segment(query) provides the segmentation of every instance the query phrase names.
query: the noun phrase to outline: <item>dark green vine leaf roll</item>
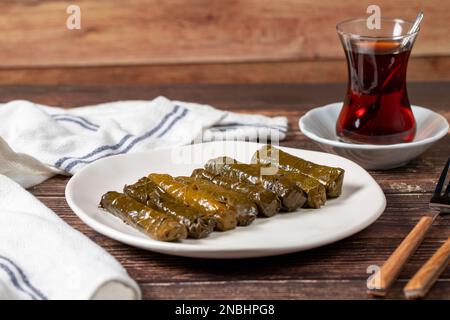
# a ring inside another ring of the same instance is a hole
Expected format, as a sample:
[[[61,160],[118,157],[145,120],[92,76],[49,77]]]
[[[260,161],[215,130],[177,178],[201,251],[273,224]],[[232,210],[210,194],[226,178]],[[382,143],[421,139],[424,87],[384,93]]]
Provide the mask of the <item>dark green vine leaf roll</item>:
[[[103,195],[99,206],[112,214],[120,218],[126,223],[136,228],[154,239],[162,241],[173,241],[186,238],[187,234],[186,227],[178,222],[174,217],[148,207],[124,194],[113,191],[110,191]]]
[[[276,194],[265,189],[261,186],[235,180],[228,179],[219,175],[214,174],[202,168],[193,170],[191,177],[204,180],[209,181],[217,185],[240,193],[246,196],[250,199],[254,201],[258,208],[258,211],[261,216],[270,217],[276,214],[281,209],[281,204]]]
[[[306,201],[306,195],[295,183],[286,177],[278,174],[272,175],[261,175],[261,169],[259,165],[252,165],[239,163],[235,160],[228,157],[220,157],[209,160],[205,166],[205,169],[213,173],[227,178],[246,182],[263,186],[264,188],[273,192],[281,199],[282,208],[287,211],[292,211],[304,205]]]
[[[315,208],[320,208],[320,206],[324,205],[326,201],[326,190],[324,186],[320,182],[305,175],[301,173],[295,172],[291,172],[280,170],[280,173],[296,183],[298,187],[304,191],[307,196],[307,200],[304,207]]]
[[[236,209],[238,225],[241,226],[249,226],[256,218],[258,211],[256,204],[244,195],[217,185],[211,182],[205,180],[192,178],[193,177],[177,177],[176,180],[189,185],[199,190],[207,192],[217,200],[230,206]]]
[[[289,154],[270,145],[267,145],[263,147],[253,155],[252,162],[267,165],[275,165],[280,169],[291,172],[298,172],[317,180],[326,187],[327,197],[337,197],[341,194],[345,170],[339,168],[320,165],[314,163]],[[279,161],[275,161],[277,157]]]
[[[203,238],[210,234],[213,230],[215,225],[215,218],[204,214],[199,211],[185,205],[160,189],[153,181],[146,177],[142,177],[139,181],[132,185],[126,185],[124,188],[124,193],[130,197],[146,205],[173,216],[182,224],[187,228],[188,236],[192,238]]]
[[[216,222],[216,229],[223,231],[229,230],[235,228],[237,224],[237,215],[235,209],[228,206],[218,201],[208,193],[204,191],[196,189],[191,186],[187,185],[176,180],[171,176],[167,174],[150,174],[148,177],[167,193],[179,201],[207,215],[215,218]]]

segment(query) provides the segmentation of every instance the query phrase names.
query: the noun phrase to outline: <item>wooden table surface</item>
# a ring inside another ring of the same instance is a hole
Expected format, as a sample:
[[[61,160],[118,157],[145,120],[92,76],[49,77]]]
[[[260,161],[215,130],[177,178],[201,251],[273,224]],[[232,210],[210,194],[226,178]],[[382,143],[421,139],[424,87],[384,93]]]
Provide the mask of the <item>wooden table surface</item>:
[[[151,299],[315,299],[366,299],[367,266],[381,265],[423,214],[427,211],[430,197],[446,159],[450,156],[450,137],[449,134],[421,156],[403,168],[386,171],[370,171],[372,175],[381,186],[387,197],[387,208],[384,214],[372,225],[358,234],[333,244],[321,248],[282,256],[244,260],[206,260],[175,257],[137,249],[102,236],[83,223],[69,208],[63,196],[68,177],[57,176],[29,190],[67,222],[107,250],[123,265],[142,288],[144,298]],[[67,86],[0,86],[0,100],[7,101],[14,99],[27,99],[51,105],[71,107],[123,99],[149,99],[162,95],[175,99],[207,103],[223,109],[269,115],[283,115],[289,117],[289,133],[282,145],[319,151],[317,146],[299,132],[297,123],[299,117],[311,108],[342,99],[345,88],[343,84],[323,85],[170,85],[145,87]],[[389,297],[402,298],[402,288],[415,272],[450,235],[450,217],[440,217],[434,224],[423,243],[401,274]],[[450,83],[412,83],[409,87],[411,101],[418,105],[426,106],[442,114],[450,121]],[[427,298],[450,299],[450,268],[446,268]]]

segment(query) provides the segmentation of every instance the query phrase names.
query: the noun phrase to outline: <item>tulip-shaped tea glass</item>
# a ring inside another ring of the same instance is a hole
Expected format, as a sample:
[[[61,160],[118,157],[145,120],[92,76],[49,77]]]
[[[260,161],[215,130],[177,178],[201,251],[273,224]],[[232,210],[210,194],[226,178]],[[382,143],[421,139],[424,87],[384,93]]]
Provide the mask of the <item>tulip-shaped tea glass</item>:
[[[390,144],[408,142],[413,140],[416,130],[416,126],[407,93],[406,82],[406,73],[409,56],[418,32],[407,34],[414,23],[398,19],[381,19],[381,29],[368,29],[365,17],[342,22],[337,25],[337,31],[345,51],[348,65],[348,86],[343,106],[336,125],[336,131],[339,138],[345,142],[375,144]]]

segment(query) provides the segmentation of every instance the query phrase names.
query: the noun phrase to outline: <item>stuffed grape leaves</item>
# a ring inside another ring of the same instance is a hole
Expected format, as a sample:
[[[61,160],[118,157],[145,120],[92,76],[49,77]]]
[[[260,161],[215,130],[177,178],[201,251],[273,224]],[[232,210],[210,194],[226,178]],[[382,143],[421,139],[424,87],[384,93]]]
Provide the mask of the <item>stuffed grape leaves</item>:
[[[261,175],[261,167],[258,165],[252,165],[240,163],[233,159],[226,157],[220,157],[210,160],[205,164],[205,169],[215,174],[223,176],[227,178],[246,182],[263,186],[264,188],[273,192],[280,198],[283,209],[287,211],[292,211],[304,205],[306,201],[305,193],[292,181],[286,177],[278,174],[272,175]]]
[[[324,186],[318,181],[298,172],[291,172],[280,170],[280,173],[296,183],[298,187],[304,191],[307,197],[307,200],[304,207],[315,208],[320,208],[320,206],[324,205],[326,201],[326,190]]]
[[[167,193],[179,201],[207,215],[215,218],[216,222],[216,227],[218,230],[225,231],[235,228],[237,224],[237,215],[235,209],[228,206],[218,201],[208,193],[194,188],[192,186],[186,185],[176,180],[171,176],[167,174],[150,174],[148,177]]]
[[[176,219],[171,216],[146,206],[124,194],[113,191],[110,191],[103,195],[99,206],[121,219],[128,224],[136,228],[154,239],[162,241],[173,241],[186,238],[187,234],[186,227],[178,222]]]
[[[226,204],[235,209],[237,214],[237,220],[239,226],[247,226],[251,224],[255,219],[258,213],[258,210],[256,204],[245,196],[241,194],[236,192],[214,184],[211,182],[205,180],[192,178],[193,177],[177,177],[176,180],[189,185],[199,190],[204,191],[208,193],[212,196],[218,201]]]
[[[214,217],[203,214],[197,210],[185,205],[160,189],[153,181],[146,177],[142,177],[139,181],[132,185],[126,185],[124,188],[124,193],[130,197],[146,205],[171,215],[187,228],[188,236],[192,238],[201,238],[205,237],[213,231],[215,225],[215,221]]]
[[[320,165],[314,163],[289,154],[270,145],[266,145],[254,154],[252,161],[254,163],[258,163],[266,165],[275,165],[280,169],[291,172],[299,172],[312,178],[318,180],[321,184],[325,186],[328,197],[338,197],[342,191],[343,180],[345,171],[343,170],[344,169]],[[278,161],[275,160],[278,156]]]
[[[212,173],[202,168],[193,170],[191,177],[192,177],[209,181],[217,185],[243,194],[255,202],[258,207],[259,214],[263,216],[268,217],[275,215],[279,211],[281,206],[280,201],[274,193],[265,189],[261,186],[239,181],[240,180],[232,180]]]

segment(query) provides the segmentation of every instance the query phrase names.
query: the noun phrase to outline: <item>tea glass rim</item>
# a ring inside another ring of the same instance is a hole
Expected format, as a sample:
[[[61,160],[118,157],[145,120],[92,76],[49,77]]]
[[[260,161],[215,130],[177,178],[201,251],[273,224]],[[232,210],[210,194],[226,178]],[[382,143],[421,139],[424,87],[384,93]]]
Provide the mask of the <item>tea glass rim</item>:
[[[349,19],[339,22],[336,26],[336,30],[339,35],[343,36],[347,36],[354,39],[366,40],[375,41],[394,41],[406,39],[411,37],[415,37],[420,31],[420,27],[414,32],[410,34],[406,33],[402,35],[396,36],[378,36],[362,35],[350,32],[344,31],[342,28],[343,25],[353,22],[363,22],[367,21],[367,17],[359,17],[357,18],[353,18]],[[398,18],[381,18],[382,21],[390,22],[394,22],[405,23],[412,25],[411,26],[415,23],[409,20]]]

